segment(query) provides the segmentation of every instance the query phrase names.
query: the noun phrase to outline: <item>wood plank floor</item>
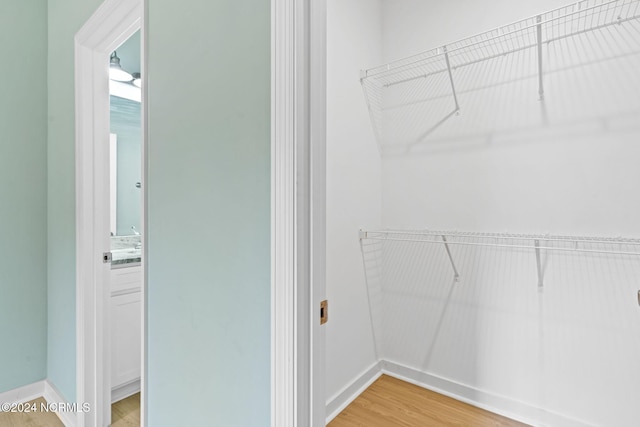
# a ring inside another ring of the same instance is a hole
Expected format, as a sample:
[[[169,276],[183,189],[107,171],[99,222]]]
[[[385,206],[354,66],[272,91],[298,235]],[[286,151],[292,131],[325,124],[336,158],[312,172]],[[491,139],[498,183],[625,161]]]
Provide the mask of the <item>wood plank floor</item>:
[[[112,422],[111,427],[140,427],[140,393],[136,393],[136,394],[112,404]]]
[[[40,412],[39,410],[32,412],[0,412],[0,427],[65,427],[55,413],[51,412]],[[140,393],[137,393],[112,405],[112,422],[111,427],[140,427]],[[46,402],[42,397],[29,402],[30,406],[35,403],[37,408],[40,408],[40,404],[46,404]]]
[[[46,402],[43,398],[40,398],[27,402],[31,405],[35,403],[38,410],[31,412],[0,412],[0,427],[64,427],[63,424],[54,412],[41,412],[39,409],[41,404],[46,404]]]
[[[527,427],[526,425],[458,401],[389,376],[383,375],[333,420],[327,427],[443,427],[447,426],[498,427]],[[0,427],[65,427],[54,413],[32,412],[30,413],[0,413]],[[112,427],[140,427],[140,392],[112,405]],[[38,405],[45,400],[40,398],[30,402]]]
[[[439,394],[389,376],[383,375],[368,388],[330,423],[327,427],[427,427],[464,426],[483,427],[487,426],[516,427],[526,427],[526,425]]]

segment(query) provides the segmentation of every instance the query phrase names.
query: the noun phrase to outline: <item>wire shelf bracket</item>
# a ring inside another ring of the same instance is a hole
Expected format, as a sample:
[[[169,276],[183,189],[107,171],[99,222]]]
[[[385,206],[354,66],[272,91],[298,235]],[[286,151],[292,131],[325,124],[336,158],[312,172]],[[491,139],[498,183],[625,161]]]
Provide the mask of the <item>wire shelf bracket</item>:
[[[441,243],[443,244],[447,254],[453,270],[454,274],[454,282],[460,282],[460,276],[454,261],[449,245],[449,243],[445,235],[441,235],[442,241]],[[362,246],[362,241],[366,239],[370,238],[368,232],[364,230],[359,230],[359,237],[360,243]],[[374,237],[371,239],[378,240],[388,240],[386,239],[381,239]],[[379,233],[378,231],[373,233]]]
[[[361,241],[365,239],[385,241],[392,241],[443,245],[454,272],[454,278],[457,283],[460,278],[450,247],[454,245],[482,247],[491,247],[534,250],[536,259],[537,279],[538,290],[542,292],[544,285],[544,270],[542,260],[542,251],[556,251],[566,253],[584,253],[640,257],[640,239],[634,239],[618,237],[586,237],[495,233],[489,233],[423,230],[360,230],[359,236]],[[640,292],[638,304],[640,304]]]
[[[442,235],[442,239],[449,259],[451,263],[454,273],[454,280],[455,282],[459,282],[459,277],[460,279],[459,273],[454,262],[448,242],[445,235]]]
[[[540,241],[536,239],[534,242],[536,258],[537,269],[538,275],[538,290],[542,292],[543,286],[543,274],[541,265],[540,248]]]
[[[539,87],[538,92],[540,101],[544,100],[543,72],[542,58],[543,54],[542,49],[542,16],[538,15],[536,18],[537,23],[536,27],[537,47],[538,78],[538,85]]]
[[[445,61],[447,66],[448,74],[451,86],[452,94],[454,99],[455,107],[455,112],[457,113],[460,109],[457,95],[454,82],[451,66],[448,52],[446,46],[445,46],[441,49],[443,49]]]

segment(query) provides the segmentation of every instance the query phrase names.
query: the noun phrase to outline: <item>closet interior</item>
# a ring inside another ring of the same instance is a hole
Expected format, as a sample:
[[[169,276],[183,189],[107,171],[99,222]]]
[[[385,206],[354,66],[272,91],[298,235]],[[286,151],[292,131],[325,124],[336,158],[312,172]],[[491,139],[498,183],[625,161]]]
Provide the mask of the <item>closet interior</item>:
[[[326,393],[327,423],[336,417],[383,373],[531,425],[566,426],[637,426],[640,391],[640,67],[640,0],[585,0],[568,4],[554,0],[513,2],[495,0],[483,2],[402,0],[327,0],[327,296],[331,303],[331,320],[326,327]]]

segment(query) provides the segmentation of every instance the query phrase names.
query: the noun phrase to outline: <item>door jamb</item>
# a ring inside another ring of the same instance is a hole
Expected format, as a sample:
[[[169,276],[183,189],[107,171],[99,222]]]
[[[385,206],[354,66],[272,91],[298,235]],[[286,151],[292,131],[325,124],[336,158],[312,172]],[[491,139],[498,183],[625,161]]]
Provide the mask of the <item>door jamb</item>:
[[[272,336],[271,401],[272,427],[325,426],[324,363],[324,331],[319,322],[319,303],[325,297],[325,196],[326,174],[325,168],[326,50],[326,0],[272,0],[272,97],[271,110],[272,134],[271,138],[272,176],[271,241],[272,265],[271,332]]]
[[[103,427],[110,419],[110,357],[105,345],[110,333],[108,318],[109,290],[105,278],[110,269],[110,264],[102,262],[102,252],[110,252],[109,229],[108,189],[109,135],[109,116],[108,59],[111,52],[143,26],[143,0],[106,0],[75,35],[75,105],[76,127],[75,133],[76,173],[75,185],[76,203],[76,402],[89,403],[91,410],[77,413],[77,427]],[[143,368],[141,381],[142,395],[145,395],[145,374]],[[143,141],[145,137],[146,119],[143,113]],[[147,312],[144,294],[142,314]],[[145,289],[146,278],[143,271],[143,294]],[[143,332],[146,327],[143,315]]]
[[[324,398],[321,379],[314,381],[322,362],[324,334],[317,325],[315,300],[324,298],[324,190],[326,175],[324,168],[325,132],[325,17],[326,5],[324,1],[296,0],[272,0],[272,309],[272,426],[324,425]],[[97,368],[104,353],[103,342],[109,327],[99,318],[106,310],[103,299],[95,297],[106,292],[102,277],[108,268],[97,256],[108,247],[108,241],[94,232],[98,225],[109,221],[94,196],[106,183],[97,176],[106,163],[93,160],[106,154],[94,149],[105,133],[93,122],[93,117],[108,117],[108,110],[101,111],[97,99],[108,100],[108,91],[101,82],[108,82],[107,70],[101,60],[143,25],[142,0],[106,0],[76,36],[76,171],[77,375],[77,400],[91,404],[92,412],[78,414],[78,427],[98,426],[110,402],[104,391],[105,373]],[[145,369],[143,369],[141,402],[145,402]],[[143,131],[146,135],[147,119],[143,112]],[[146,296],[143,305],[146,313]]]

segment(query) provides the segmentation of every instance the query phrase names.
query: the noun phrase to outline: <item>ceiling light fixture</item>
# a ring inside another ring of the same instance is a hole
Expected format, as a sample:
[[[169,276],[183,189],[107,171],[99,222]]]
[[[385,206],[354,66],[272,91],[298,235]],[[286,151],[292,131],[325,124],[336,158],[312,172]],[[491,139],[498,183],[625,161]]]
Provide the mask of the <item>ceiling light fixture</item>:
[[[137,87],[140,88],[141,88],[142,83],[141,80],[141,74],[137,72],[132,74],[133,79],[132,84]]]
[[[111,55],[110,60],[110,69],[109,71],[110,79],[113,80],[125,82],[129,82],[133,79],[132,75],[127,72],[121,67],[120,63],[120,59],[117,55],[115,50]]]

